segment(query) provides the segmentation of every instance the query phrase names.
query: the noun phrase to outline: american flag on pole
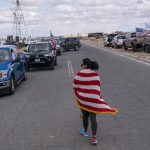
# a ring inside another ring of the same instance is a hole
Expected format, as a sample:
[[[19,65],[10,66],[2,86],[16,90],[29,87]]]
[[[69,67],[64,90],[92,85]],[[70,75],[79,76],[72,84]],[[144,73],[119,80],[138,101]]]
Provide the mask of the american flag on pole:
[[[55,49],[56,49],[56,45],[57,41],[54,37],[50,29],[50,43],[52,48]]]
[[[136,28],[136,36],[144,36],[148,34],[149,32],[150,34],[150,31],[146,29],[142,28]]]

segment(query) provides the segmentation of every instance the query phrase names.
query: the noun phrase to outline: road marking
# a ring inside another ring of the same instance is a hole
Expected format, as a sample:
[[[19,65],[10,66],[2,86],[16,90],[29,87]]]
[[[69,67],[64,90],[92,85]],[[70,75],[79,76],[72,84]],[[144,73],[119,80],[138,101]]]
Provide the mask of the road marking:
[[[67,63],[68,69],[70,77],[74,77],[75,75],[74,71],[71,60],[69,59],[68,58]]]
[[[71,76],[71,70],[69,62],[69,60],[67,60],[67,64],[69,73],[70,78]]]
[[[71,60],[68,62],[70,62],[70,66],[72,75],[73,78],[75,75],[74,71]]]
[[[96,46],[95,46],[85,43],[85,44],[95,48],[99,49],[103,51],[106,51],[110,53],[115,54],[128,59],[132,60],[145,65],[150,66],[150,63],[144,62],[142,60],[138,60],[134,58],[127,56],[126,56],[122,54],[118,54],[117,52],[109,51],[108,49],[104,48],[100,48]],[[146,60],[145,59],[145,61],[146,61]]]

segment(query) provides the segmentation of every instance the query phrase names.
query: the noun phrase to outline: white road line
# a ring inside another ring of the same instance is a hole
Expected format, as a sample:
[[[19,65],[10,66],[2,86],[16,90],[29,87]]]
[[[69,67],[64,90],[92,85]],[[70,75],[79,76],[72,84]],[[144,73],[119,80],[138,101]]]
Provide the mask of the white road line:
[[[73,78],[75,75],[74,71],[71,60],[69,60],[71,70],[72,76]]]
[[[106,51],[110,53],[115,54],[128,59],[132,60],[145,65],[150,66],[150,63],[144,62],[140,60],[135,59],[131,57],[125,56],[126,55],[115,53],[117,52],[110,51],[104,48],[100,48],[96,46],[95,46],[85,43],[85,44],[95,48],[97,48],[103,51]]]
[[[69,73],[70,78],[71,76],[71,70],[69,62],[69,60],[67,60],[67,64]]]
[[[69,59],[68,58],[67,63],[68,69],[70,77],[74,77],[75,75],[74,71],[71,60]]]

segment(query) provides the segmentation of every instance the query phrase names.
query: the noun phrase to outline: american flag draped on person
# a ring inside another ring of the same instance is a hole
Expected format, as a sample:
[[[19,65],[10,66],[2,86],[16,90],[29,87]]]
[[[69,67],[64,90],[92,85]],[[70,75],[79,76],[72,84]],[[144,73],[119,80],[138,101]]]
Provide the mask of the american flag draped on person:
[[[52,49],[56,49],[56,45],[57,41],[54,37],[50,29],[50,42]]]

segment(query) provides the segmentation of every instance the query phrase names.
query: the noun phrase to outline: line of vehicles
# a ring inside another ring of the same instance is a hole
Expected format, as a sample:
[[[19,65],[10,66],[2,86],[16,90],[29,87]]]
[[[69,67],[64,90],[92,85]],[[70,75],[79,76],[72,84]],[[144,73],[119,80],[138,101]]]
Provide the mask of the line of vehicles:
[[[124,50],[128,50],[130,48],[135,52],[141,50],[145,51],[146,53],[150,53],[150,35],[140,36],[136,36],[136,32],[132,32],[134,33],[128,33],[125,35],[119,35],[116,33],[108,34],[104,36],[104,46],[106,47],[111,46],[113,48],[124,48]]]
[[[11,95],[15,93],[15,86],[19,84],[22,81],[26,81],[27,77],[27,72],[28,70],[29,72],[32,67],[41,67],[46,66],[50,70],[54,70],[54,69],[57,64],[57,56],[60,56],[63,51],[68,51],[72,49],[76,51],[81,47],[81,44],[78,38],[59,38],[58,40],[57,38],[57,43],[55,48],[52,48],[51,43],[48,41],[40,41],[31,43],[27,46],[23,52],[20,52],[16,46],[12,45],[4,45],[0,46],[0,94],[5,92]]]

